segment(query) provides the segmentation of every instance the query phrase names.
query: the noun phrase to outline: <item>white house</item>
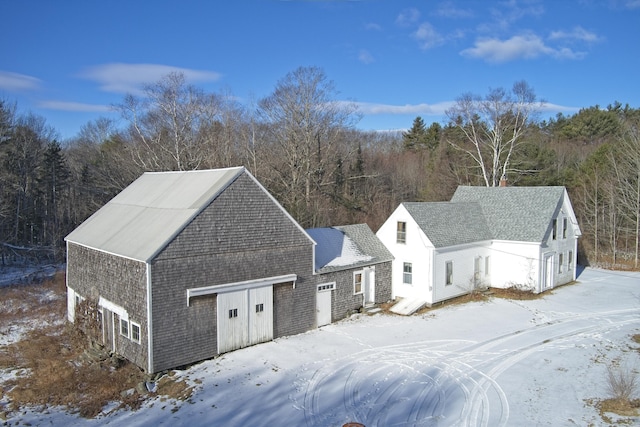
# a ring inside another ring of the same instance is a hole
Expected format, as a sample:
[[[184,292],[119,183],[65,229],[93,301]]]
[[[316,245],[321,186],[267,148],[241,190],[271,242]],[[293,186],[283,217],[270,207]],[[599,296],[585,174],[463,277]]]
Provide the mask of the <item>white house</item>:
[[[481,187],[459,186],[450,202],[433,203],[421,202],[402,203],[379,229],[377,235],[393,255],[392,298],[401,297],[429,305],[467,293],[477,287],[518,287],[538,293],[576,279],[577,240],[581,233],[565,187]]]

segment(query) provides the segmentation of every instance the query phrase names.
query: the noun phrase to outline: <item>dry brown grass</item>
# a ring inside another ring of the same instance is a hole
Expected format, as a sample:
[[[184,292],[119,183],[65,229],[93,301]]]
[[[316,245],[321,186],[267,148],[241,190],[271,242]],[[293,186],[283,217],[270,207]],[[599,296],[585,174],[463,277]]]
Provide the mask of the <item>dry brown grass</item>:
[[[0,288],[0,331],[6,330],[14,325],[33,325],[20,341],[0,347],[0,369],[12,370],[18,373],[15,378],[5,381],[0,387],[9,399],[9,410],[16,411],[24,407],[45,407],[59,406],[85,417],[93,417],[99,414],[108,403],[117,402],[116,407],[138,408],[148,396],[138,392],[136,388],[145,378],[144,373],[134,365],[126,362],[112,364],[113,358],[100,361],[87,358],[85,352],[89,340],[71,325],[66,323],[66,292],[64,274],[58,274],[53,280],[37,285]],[[194,389],[173,378],[167,378],[156,393],[172,398],[188,399]]]
[[[490,288],[491,295],[500,298],[516,300],[532,300],[539,299],[550,293],[550,291],[543,292],[538,294],[528,291],[521,290],[514,288],[508,288],[504,289],[500,288]]]

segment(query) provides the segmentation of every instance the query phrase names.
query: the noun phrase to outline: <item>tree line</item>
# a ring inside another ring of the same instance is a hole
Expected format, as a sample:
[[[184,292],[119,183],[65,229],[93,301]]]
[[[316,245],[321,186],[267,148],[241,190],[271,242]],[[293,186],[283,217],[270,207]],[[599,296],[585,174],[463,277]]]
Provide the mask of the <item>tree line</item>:
[[[492,89],[485,95],[463,93],[447,112],[447,122],[428,125],[418,116],[407,132],[369,132],[356,129],[360,117],[356,104],[337,100],[337,88],[319,67],[301,67],[284,76],[269,95],[248,106],[239,104],[230,92],[211,93],[187,83],[184,75],[175,72],[145,86],[140,96],[128,95],[115,107],[124,120],[124,127],[105,117],[86,123],[74,138],[62,145],[44,118],[19,112],[15,103],[0,99],[0,252],[3,264],[25,257],[64,259],[64,237],[145,171],[191,170],[245,165],[304,228],[365,222],[375,231],[402,201],[448,201],[458,185],[496,185],[503,178],[511,185],[563,185],[568,188],[582,230],[581,253],[583,260],[602,265],[638,264],[640,221],[640,110],[616,102],[604,108],[595,105],[568,116],[561,114],[547,120],[538,120],[542,105],[527,82],[517,82],[509,89]]]

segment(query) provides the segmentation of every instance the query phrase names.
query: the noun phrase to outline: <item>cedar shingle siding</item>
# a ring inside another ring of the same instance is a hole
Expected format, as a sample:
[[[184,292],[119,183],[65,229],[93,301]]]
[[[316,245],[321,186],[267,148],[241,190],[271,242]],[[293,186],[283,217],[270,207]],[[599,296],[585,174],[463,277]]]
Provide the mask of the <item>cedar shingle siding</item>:
[[[302,277],[308,276],[312,270],[312,243],[268,196],[247,175],[241,175],[188,225],[183,231],[158,254],[151,264],[152,290],[152,305],[154,356],[154,370],[159,371],[212,357],[217,354],[216,306],[214,297],[206,296],[194,298],[187,307],[187,289],[283,275],[292,273]],[[282,310],[276,297],[277,317],[284,319],[295,317],[296,311],[307,310],[314,300],[305,290],[304,280],[299,280],[294,291],[286,297],[298,300],[298,304],[287,304],[287,310]],[[299,319],[291,325],[276,325],[274,337],[303,332],[312,328],[314,324],[299,314]]]

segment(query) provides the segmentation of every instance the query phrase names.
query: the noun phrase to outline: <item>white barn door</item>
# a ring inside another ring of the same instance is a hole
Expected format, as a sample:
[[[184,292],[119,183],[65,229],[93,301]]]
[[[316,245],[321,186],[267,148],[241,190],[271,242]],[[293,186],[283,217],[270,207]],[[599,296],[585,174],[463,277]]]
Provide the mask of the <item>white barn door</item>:
[[[273,340],[273,293],[272,286],[268,286],[249,290],[249,335],[250,345]]]
[[[247,290],[218,294],[217,301],[217,327],[218,349],[219,354],[241,348],[246,346],[248,342],[248,312]]]
[[[217,301],[217,327],[218,353],[220,354],[255,344],[272,340],[273,336],[273,291],[272,286],[259,287],[261,288],[248,289],[218,294]]]
[[[375,304],[375,267],[364,268],[363,274],[364,288],[364,304]]]

